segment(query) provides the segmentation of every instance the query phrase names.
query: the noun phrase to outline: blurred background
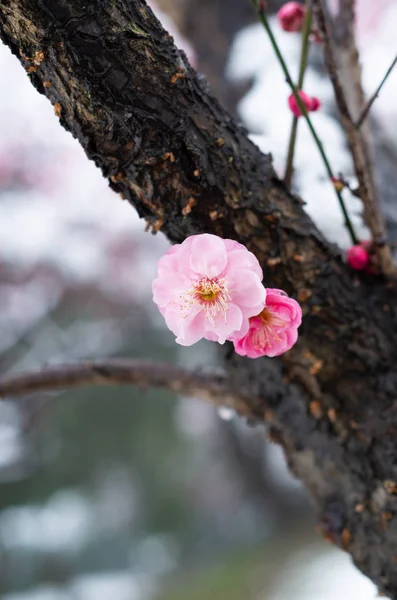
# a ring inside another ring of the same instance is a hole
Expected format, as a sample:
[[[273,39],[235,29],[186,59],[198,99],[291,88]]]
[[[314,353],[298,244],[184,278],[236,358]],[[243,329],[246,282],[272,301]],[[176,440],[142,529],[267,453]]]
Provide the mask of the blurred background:
[[[92,387],[60,394],[42,394],[0,403],[0,598],[6,600],[293,600],[365,600],[376,597],[376,588],[353,567],[349,556],[327,544],[315,532],[315,515],[302,485],[289,475],[280,448],[268,441],[264,427],[252,427],[226,410],[216,411],[200,401],[148,390]],[[93,357],[124,356],[193,365],[217,362],[216,346],[206,342],[187,349],[177,346],[151,301],[151,282],[156,272],[156,261],[169,246],[164,237],[147,233],[132,208],[109,189],[105,180],[72,138],[60,126],[50,104],[34,90],[20,65],[5,46],[0,46],[0,374]],[[287,106],[288,89],[261,27],[256,24],[249,0],[160,0],[150,5],[197,69],[208,77],[215,94],[244,122],[258,146],[274,155],[275,167],[283,171],[291,119]],[[397,8],[391,0],[359,0],[357,27],[366,92],[373,92],[396,53]],[[295,187],[307,202],[307,209],[328,237],[345,248],[348,243],[337,206],[304,123],[299,127]],[[381,188],[391,236],[396,232],[396,188],[392,176],[395,170],[397,132],[396,107],[397,78],[394,73],[374,107]],[[335,170],[351,176],[351,163],[335,113],[330,86],[323,73],[320,48],[312,47],[305,91],[320,98],[324,109],[312,115]],[[283,33],[272,20],[277,37],[294,74],[298,67],[300,35]],[[349,201],[357,227],[365,235],[358,201]],[[271,12],[282,3],[269,2]]]

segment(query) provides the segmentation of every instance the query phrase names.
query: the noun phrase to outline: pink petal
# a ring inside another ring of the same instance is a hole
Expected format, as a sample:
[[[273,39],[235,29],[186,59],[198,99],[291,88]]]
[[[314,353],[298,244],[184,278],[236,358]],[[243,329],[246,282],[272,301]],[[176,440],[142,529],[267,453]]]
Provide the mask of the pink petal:
[[[244,245],[240,243],[235,240],[229,239],[224,239],[225,246],[228,253],[234,250],[238,249],[242,250],[247,251],[247,249]]]
[[[178,261],[177,254],[180,247],[180,243],[170,247],[168,251],[159,259],[158,264],[158,275],[161,276],[165,273],[167,273],[170,271],[178,271]]]
[[[288,298],[288,296],[286,292],[280,289],[274,288],[267,288],[267,295],[268,299],[274,296],[282,296]]]
[[[284,353],[290,349],[296,342],[298,338],[298,332],[296,328],[293,328],[279,334],[280,341],[275,340],[267,349],[266,347],[265,355],[269,357],[273,357],[278,356]]]
[[[223,240],[217,236],[209,234],[204,234],[200,236],[194,236],[191,246],[190,267],[194,271],[199,275],[206,276],[209,278],[213,278],[219,275],[225,268],[227,264],[227,255],[225,245]]]
[[[256,316],[264,308],[266,299],[266,290],[262,284],[258,276],[255,272],[248,270],[232,270],[226,275],[225,280],[228,290],[233,302],[243,308],[252,308],[251,314],[248,316]]]
[[[297,301],[292,298],[288,297],[285,293],[280,290],[269,288],[267,288],[266,306],[270,312],[274,314],[278,317],[286,321],[286,327],[299,327],[302,319],[302,311],[300,306]]]
[[[263,278],[263,273],[258,260],[257,259],[254,254],[249,251],[242,245],[238,244],[239,247],[232,249],[228,252],[228,270],[232,271],[237,270],[241,270],[248,269],[255,272],[261,282]],[[232,240],[225,240],[225,242],[229,242]]]
[[[153,281],[152,285],[153,297],[154,302],[159,306],[164,307],[170,303],[176,303],[179,308],[180,304],[180,296],[191,287],[190,281],[183,275],[176,272],[164,273],[164,274]]]
[[[230,302],[226,314],[226,321],[224,316],[220,313],[215,319],[215,326],[207,319],[205,325],[206,331],[209,332],[215,336],[217,341],[222,344],[228,339],[237,331],[241,329],[243,325],[243,316],[242,312],[238,306]]]
[[[205,313],[202,311],[197,314],[188,322],[184,328],[183,332],[176,337],[176,342],[183,346],[188,346],[192,345],[197,342],[204,337],[205,329]]]
[[[191,248],[193,241],[197,236],[191,236],[186,238],[183,243],[179,245],[178,249],[177,258],[177,268],[178,272],[185,274],[188,278],[195,278],[197,277],[190,265],[191,252]]]
[[[182,345],[190,345],[196,342],[203,337],[204,331],[204,315],[202,311],[198,312],[199,308],[197,305],[193,305],[191,310],[188,314],[182,315],[180,310],[176,309],[173,305],[168,305],[166,308],[161,310],[166,322],[167,326],[177,338],[176,341]],[[200,328],[200,321],[201,323],[201,331]],[[195,318],[200,317],[199,320]]]

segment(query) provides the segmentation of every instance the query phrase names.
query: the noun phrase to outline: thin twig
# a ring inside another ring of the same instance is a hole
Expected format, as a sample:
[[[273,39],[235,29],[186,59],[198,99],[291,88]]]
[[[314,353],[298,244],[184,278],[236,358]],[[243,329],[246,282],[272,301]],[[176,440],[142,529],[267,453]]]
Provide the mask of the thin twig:
[[[365,106],[359,118],[356,123],[356,127],[358,130],[367,116],[374,102],[378,96],[382,88],[392,71],[394,67],[397,63],[397,55],[386,72],[378,87]]]
[[[305,18],[302,30],[302,43],[297,88],[300,90],[303,86],[305,72],[307,67],[309,47],[310,47],[309,39],[311,31],[312,19],[312,12],[311,8],[312,0],[306,0],[305,6],[306,10]],[[291,187],[293,172],[293,164],[298,124],[298,117],[294,116],[292,123],[288,149],[284,182],[288,189]]]
[[[221,370],[198,368],[190,369],[164,364],[125,359],[109,359],[46,367],[38,371],[18,373],[0,377],[0,398],[26,395],[39,392],[62,390],[90,385],[137,385],[141,387],[149,386],[159,388],[168,389],[182,395],[199,397],[218,407],[226,406],[235,410],[240,413],[247,413],[246,404],[246,399],[232,386],[225,373]]]
[[[385,274],[392,274],[395,270],[390,250],[386,243],[386,233],[384,221],[376,188],[372,175],[362,135],[356,128],[347,103],[345,91],[341,82],[338,71],[336,53],[326,16],[324,0],[313,0],[313,5],[316,21],[323,38],[325,62],[334,90],[335,99],[340,114],[341,124],[345,131],[352,156],[356,174],[359,184],[359,194],[364,206],[364,218],[371,231],[380,265],[381,271]]]
[[[265,11],[263,1],[253,0],[252,1],[258,13],[259,18],[267,33],[285,76],[288,83],[301,112],[305,119],[322,158],[325,167],[330,181],[335,179],[333,172],[321,141],[318,136],[316,131],[309,116],[305,106],[300,97],[297,89],[293,82],[288,69],[276,40],[268,22]],[[349,232],[353,244],[357,243],[358,239],[344,203],[341,193],[334,187],[339,204],[345,220],[345,224]]]

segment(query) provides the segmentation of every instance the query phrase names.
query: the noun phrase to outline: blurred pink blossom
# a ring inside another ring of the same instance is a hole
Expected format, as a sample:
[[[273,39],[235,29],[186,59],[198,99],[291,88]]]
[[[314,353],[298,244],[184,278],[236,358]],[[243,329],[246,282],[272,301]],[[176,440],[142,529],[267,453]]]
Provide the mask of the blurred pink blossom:
[[[298,93],[307,111],[308,112],[312,112],[316,111],[320,108],[321,104],[318,98],[309,96],[301,90],[299,90]],[[294,95],[292,94],[288,97],[288,102],[290,109],[296,117],[302,116],[302,112]]]
[[[370,257],[369,253],[367,249],[369,242],[363,242],[363,243],[350,247],[347,252],[347,261],[350,267],[355,270],[365,270],[369,265],[370,261]]]
[[[248,330],[249,318],[261,311],[265,304],[266,292],[261,282],[263,275],[257,258],[243,246],[237,242],[209,234],[190,236],[183,243],[172,246],[158,262],[158,276],[153,283],[153,298],[164,318],[168,327],[177,337],[176,342],[187,347],[204,338],[223,343],[228,339],[244,335]]]
[[[356,29],[359,41],[361,42],[366,38],[372,37],[376,34],[381,22],[388,10],[395,6],[396,4],[395,0],[355,0]],[[340,0],[328,0],[328,5],[331,12],[334,15],[339,12],[340,4]]]
[[[294,1],[290,1],[285,3],[279,10],[277,14],[278,19],[280,26],[284,31],[289,32],[297,32],[301,30],[303,23],[305,15],[305,9],[304,5]]]
[[[280,355],[288,350],[296,343],[298,336],[298,328],[301,324],[302,314],[300,306],[294,299],[290,298],[281,290],[267,288],[266,305],[264,309],[256,316],[249,319],[249,330],[246,335],[234,343],[235,350],[237,354],[251,358],[257,358],[261,356],[265,356],[272,357]]]

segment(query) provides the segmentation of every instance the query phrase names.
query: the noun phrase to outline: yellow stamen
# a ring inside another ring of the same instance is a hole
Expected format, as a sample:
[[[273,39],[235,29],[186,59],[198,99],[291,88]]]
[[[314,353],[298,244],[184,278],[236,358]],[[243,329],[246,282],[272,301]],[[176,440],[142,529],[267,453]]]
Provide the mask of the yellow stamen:
[[[181,296],[182,301],[181,306],[181,310],[186,313],[185,318],[194,304],[199,304],[202,310],[204,310],[206,317],[214,327],[216,326],[215,319],[218,315],[218,313],[222,313],[226,323],[226,315],[231,298],[224,280],[216,278],[212,279],[204,277],[196,281],[195,285]]]

